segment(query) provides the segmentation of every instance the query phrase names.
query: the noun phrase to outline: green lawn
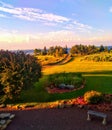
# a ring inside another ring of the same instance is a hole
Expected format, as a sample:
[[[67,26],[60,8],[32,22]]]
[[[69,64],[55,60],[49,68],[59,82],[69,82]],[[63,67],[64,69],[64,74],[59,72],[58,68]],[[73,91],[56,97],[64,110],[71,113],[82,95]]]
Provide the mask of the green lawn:
[[[93,90],[99,91],[103,93],[105,93],[112,94],[112,62],[99,62],[85,61],[81,61],[82,56],[77,58],[75,58],[66,64],[61,65],[57,65],[47,68],[43,69],[43,77],[38,81],[40,82],[35,83],[35,87],[32,88],[32,89],[24,91],[21,94],[20,101],[18,102],[45,102],[58,100],[63,99],[67,99],[74,98],[80,96],[82,96],[86,91]],[[86,85],[83,89],[71,92],[60,94],[48,94],[44,87],[45,87],[45,82],[47,79],[47,75],[56,73],[60,73],[61,72],[81,72],[85,78],[86,80]]]
[[[76,59],[68,63],[63,65],[59,65],[53,66],[49,68],[45,68],[43,71],[43,74],[46,75],[54,73],[67,72],[101,72],[108,71],[112,71],[112,62],[100,62],[84,61],[80,61],[80,58],[76,58]]]
[[[84,74],[84,76],[86,80],[86,85],[83,89],[71,92],[60,94],[48,94],[44,87],[45,80],[47,79],[47,76],[42,76],[44,77],[40,79],[40,81],[35,84],[35,87],[30,90],[24,91],[23,91],[21,95],[21,100],[19,101],[24,102],[45,102],[58,100],[63,99],[67,99],[74,98],[80,96],[82,96],[86,91],[93,90],[99,91],[103,93],[106,93],[111,94],[112,92],[112,75],[110,74]]]

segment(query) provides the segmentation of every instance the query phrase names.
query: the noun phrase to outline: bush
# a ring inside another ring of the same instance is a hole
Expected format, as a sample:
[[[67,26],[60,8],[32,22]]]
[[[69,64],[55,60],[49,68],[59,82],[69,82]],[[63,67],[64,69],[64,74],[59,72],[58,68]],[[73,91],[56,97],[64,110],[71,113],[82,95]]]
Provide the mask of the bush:
[[[95,104],[100,103],[103,99],[102,93],[95,91],[91,90],[93,91],[89,91],[84,94],[84,100],[88,103]]]
[[[74,85],[75,89],[76,88],[80,87],[83,83],[84,80],[81,74],[71,73],[62,73],[58,74],[55,74],[49,75],[48,79],[46,85],[47,83],[47,88],[49,85],[49,88],[51,84],[55,84],[53,85],[58,87],[60,84],[70,85]]]
[[[0,53],[0,92],[1,96],[0,98],[0,102],[4,102],[7,99],[13,99],[18,98],[20,94],[23,89],[28,89],[28,88],[33,86],[34,82],[38,81],[38,80],[41,76],[41,67],[38,61],[35,57],[30,55],[26,55],[25,53],[21,51],[15,52],[5,51],[1,50]]]

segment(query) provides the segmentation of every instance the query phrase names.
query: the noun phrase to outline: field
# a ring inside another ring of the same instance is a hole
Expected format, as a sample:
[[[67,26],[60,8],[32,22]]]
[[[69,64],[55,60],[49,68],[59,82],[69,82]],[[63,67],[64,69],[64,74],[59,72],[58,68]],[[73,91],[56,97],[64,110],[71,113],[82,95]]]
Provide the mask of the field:
[[[101,62],[87,61],[81,61],[82,57],[77,57],[79,58],[73,58],[75,59],[67,64],[54,66],[49,67],[51,68],[49,69],[47,68],[43,70],[43,74],[46,75],[54,73],[67,72],[83,72],[81,73],[88,72],[99,72],[103,73],[112,71],[112,62],[103,62],[105,61]]]
[[[43,102],[54,101],[62,99],[67,99],[74,98],[80,96],[82,96],[86,91],[93,90],[99,91],[103,93],[110,94],[112,93],[112,62],[96,62],[92,61],[80,60],[84,57],[74,57],[72,60],[64,64],[57,64],[50,66],[44,68],[43,71],[43,75],[39,82],[35,83],[35,87],[31,89],[26,91],[26,90],[22,92],[21,97],[19,102]],[[71,92],[59,94],[48,94],[45,88],[45,83],[47,79],[49,74],[52,74],[59,73],[62,72],[71,72],[75,73],[79,72],[82,73],[82,74],[86,80],[86,84],[84,88],[83,89]]]

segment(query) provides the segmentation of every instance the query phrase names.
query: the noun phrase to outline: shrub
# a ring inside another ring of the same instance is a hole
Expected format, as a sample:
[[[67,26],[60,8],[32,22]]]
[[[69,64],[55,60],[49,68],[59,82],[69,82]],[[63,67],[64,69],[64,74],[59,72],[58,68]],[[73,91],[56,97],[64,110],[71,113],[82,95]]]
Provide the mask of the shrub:
[[[81,74],[71,73],[61,73],[59,74],[55,74],[49,75],[48,79],[46,85],[47,83],[47,88],[49,86],[50,88],[50,84],[55,84],[53,85],[58,87],[60,84],[70,85],[74,85],[75,88],[80,87],[83,83],[83,78]]]
[[[15,52],[5,51],[1,50],[0,53],[0,92],[1,96],[0,98],[0,102],[4,102],[7,99],[13,99],[18,98],[23,88],[24,89],[28,89],[33,86],[34,82],[38,81],[38,80],[41,76],[41,66],[38,62],[38,61],[35,57],[30,55],[26,55],[25,53],[21,51]]]
[[[102,93],[95,91],[91,90],[93,91],[89,91],[84,94],[84,100],[88,103],[95,104],[100,103],[103,99]]]

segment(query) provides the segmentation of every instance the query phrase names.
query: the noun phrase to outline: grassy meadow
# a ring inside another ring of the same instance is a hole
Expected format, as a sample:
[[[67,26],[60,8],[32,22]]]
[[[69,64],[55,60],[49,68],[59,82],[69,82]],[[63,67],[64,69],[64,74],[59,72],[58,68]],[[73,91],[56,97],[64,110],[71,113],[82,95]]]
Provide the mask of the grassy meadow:
[[[102,61],[98,62],[93,61],[81,60],[81,59],[85,57],[80,56],[82,57],[75,57],[71,60],[68,62],[64,64],[56,64],[51,66],[45,67],[44,67],[43,71],[43,75],[39,82],[35,83],[35,86],[29,90],[26,90],[21,93],[20,100],[19,102],[46,102],[59,100],[63,99],[67,99],[74,98],[80,96],[82,96],[86,91],[93,90],[99,91],[103,93],[110,94],[112,93],[112,62],[106,62]],[[82,74],[86,80],[86,84],[84,88],[79,90],[65,93],[59,94],[50,94],[46,91],[45,87],[45,83],[48,78],[48,75],[51,74],[59,73],[61,72],[71,72],[76,73],[78,72],[82,73]]]
[[[46,68],[43,70],[43,74],[46,75],[53,74],[53,73],[68,72],[82,72],[80,73],[89,72],[93,72],[91,73],[96,72],[103,72],[101,73],[105,72],[103,73],[110,71],[108,72],[112,71],[112,62],[103,62],[105,61],[101,62],[87,61],[81,61],[82,57],[76,57],[75,59],[70,62],[66,64],[62,65],[58,65],[52,66],[48,68]]]

